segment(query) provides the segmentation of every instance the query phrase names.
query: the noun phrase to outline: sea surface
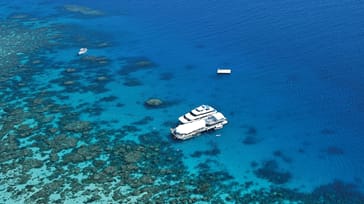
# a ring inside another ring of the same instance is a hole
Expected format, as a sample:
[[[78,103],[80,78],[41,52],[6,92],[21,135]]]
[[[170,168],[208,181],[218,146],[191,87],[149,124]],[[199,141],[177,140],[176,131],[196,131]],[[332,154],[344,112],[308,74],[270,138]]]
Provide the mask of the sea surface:
[[[337,0],[305,1],[301,0],[255,1],[238,0],[222,1],[186,1],[165,0],[155,1],[91,0],[87,1],[3,0],[0,6],[0,203],[331,203],[364,203],[364,2],[356,0]],[[228,123],[223,129],[205,133],[187,141],[175,141],[169,131],[178,124],[178,117],[201,104],[211,105],[228,117]],[[232,70],[231,75],[216,75],[217,68],[228,68]],[[79,48],[88,48],[87,54],[77,55]],[[155,99],[162,104],[147,105],[149,99]]]

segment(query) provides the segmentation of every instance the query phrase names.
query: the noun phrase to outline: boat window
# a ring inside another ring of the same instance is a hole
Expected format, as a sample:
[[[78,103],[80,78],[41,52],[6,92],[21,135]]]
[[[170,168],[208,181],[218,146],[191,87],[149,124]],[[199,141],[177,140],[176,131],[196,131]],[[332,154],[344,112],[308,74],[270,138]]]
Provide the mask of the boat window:
[[[195,116],[197,116],[192,112],[190,112],[190,115]]]

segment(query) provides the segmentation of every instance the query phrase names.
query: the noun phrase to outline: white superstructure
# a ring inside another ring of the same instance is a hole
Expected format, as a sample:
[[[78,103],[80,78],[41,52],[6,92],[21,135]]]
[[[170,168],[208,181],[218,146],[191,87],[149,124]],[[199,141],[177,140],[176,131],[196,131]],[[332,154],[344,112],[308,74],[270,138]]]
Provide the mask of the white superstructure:
[[[225,117],[222,113],[218,112],[215,109],[215,112],[211,113],[204,117],[187,123],[182,123],[177,126],[178,127],[172,128],[171,127],[171,132],[174,137],[174,138],[178,139],[183,140],[189,139],[198,135],[203,132],[211,130],[221,129],[224,125],[228,123],[227,119]]]
[[[193,109],[189,112],[179,117],[179,121],[183,124],[185,123],[189,123],[193,121],[198,120],[202,118],[207,117],[207,116],[217,112],[216,109],[211,106],[207,105],[201,105]]]

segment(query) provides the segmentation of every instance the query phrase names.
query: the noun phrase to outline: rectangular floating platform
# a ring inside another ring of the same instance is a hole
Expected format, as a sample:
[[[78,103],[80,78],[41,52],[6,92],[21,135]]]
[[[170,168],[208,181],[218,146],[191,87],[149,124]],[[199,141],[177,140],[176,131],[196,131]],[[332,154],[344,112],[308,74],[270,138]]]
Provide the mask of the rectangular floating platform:
[[[227,68],[221,68],[217,69],[217,74],[231,74],[232,70]]]

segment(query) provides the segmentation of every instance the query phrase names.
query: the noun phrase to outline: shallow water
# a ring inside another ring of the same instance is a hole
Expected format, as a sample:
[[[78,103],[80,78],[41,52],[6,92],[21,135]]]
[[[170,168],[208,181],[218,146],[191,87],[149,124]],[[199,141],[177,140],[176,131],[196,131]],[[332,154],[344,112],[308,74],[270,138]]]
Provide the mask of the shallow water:
[[[125,203],[141,202],[224,203],[274,202],[333,203],[340,199],[344,203],[364,203],[362,179],[364,164],[361,154],[363,150],[364,92],[363,52],[364,38],[363,3],[359,1],[333,2],[281,1],[276,2],[257,2],[241,1],[217,2],[205,1],[193,2],[161,1],[152,3],[143,1],[118,2],[78,1],[14,1],[2,4],[0,64],[1,68],[0,88],[1,184],[1,202],[30,203],[118,202]],[[178,116],[201,104],[210,104],[225,114],[230,123],[221,129],[184,142],[173,141],[168,130],[176,124]],[[163,105],[156,108],[145,107],[145,100],[156,98],[163,100]],[[218,67],[232,68],[232,75],[218,77],[215,73]],[[88,47],[86,55],[76,56],[80,47]]]

